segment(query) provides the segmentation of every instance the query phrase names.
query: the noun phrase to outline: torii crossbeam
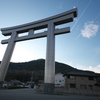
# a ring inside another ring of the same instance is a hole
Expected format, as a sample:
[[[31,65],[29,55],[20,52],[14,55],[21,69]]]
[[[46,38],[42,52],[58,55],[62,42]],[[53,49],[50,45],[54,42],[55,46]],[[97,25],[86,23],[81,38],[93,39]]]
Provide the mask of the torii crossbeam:
[[[40,38],[45,37],[47,37],[47,45],[46,56],[45,67],[44,84],[44,93],[54,93],[55,76],[55,35],[63,34],[65,33],[69,33],[70,31],[70,27],[63,28],[57,29],[55,29],[55,26],[66,23],[71,22],[73,21],[74,17],[77,17],[77,8],[74,9],[70,10],[66,12],[60,14],[47,18],[37,21],[26,24],[16,26],[7,28],[2,28],[1,30],[3,35],[6,36],[10,36],[10,35],[12,36],[8,39],[4,40],[1,41],[2,44],[7,44],[8,42],[8,45],[3,58],[1,63],[0,70],[0,83],[1,85],[3,81],[4,81],[9,64],[11,58],[15,45],[16,42],[23,41],[27,40]],[[49,30],[43,32],[37,33],[39,34],[34,34],[34,31],[42,29],[43,29],[46,28]],[[24,32],[28,32],[28,34],[27,36],[23,36],[19,37],[18,34],[23,34]]]

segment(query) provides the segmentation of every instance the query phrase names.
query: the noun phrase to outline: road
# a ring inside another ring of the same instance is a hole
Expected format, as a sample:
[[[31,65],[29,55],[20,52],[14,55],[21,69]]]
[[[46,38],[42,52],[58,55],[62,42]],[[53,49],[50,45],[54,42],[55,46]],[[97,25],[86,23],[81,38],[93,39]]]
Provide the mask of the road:
[[[71,94],[69,95],[70,94],[66,95],[51,95],[41,94],[36,92],[32,89],[14,89],[10,90],[0,90],[0,100],[100,100],[100,97],[96,96],[87,96],[75,95]]]

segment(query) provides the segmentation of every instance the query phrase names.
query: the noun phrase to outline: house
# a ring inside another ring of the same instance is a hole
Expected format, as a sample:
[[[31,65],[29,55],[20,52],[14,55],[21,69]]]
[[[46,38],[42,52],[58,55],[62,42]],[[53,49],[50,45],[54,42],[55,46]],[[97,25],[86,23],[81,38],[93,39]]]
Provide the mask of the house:
[[[25,87],[29,87],[33,88],[35,84],[35,82],[29,81],[27,82]]]
[[[98,95],[99,94],[100,96],[100,84],[99,77],[100,79],[100,74],[86,72],[84,71],[80,72],[70,72],[66,74],[64,74],[65,80],[65,92],[69,93],[84,94],[94,94]]]
[[[10,86],[19,86],[23,87],[23,83],[21,81],[17,80],[11,80],[10,82]]]
[[[56,74],[55,75],[55,87],[65,87],[65,78],[64,78],[62,73],[58,73]]]
[[[43,87],[44,81],[45,80],[39,80],[38,83],[38,87]]]
[[[6,81],[4,81],[2,87],[3,88],[7,88],[8,86],[8,82]]]

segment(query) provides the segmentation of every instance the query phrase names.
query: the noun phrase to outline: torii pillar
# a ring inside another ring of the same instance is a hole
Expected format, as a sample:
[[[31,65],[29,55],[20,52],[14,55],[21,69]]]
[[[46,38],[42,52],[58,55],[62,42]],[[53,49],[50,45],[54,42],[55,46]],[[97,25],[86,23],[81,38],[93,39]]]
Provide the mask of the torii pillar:
[[[50,22],[48,25],[48,29],[47,42],[46,58],[45,65],[45,75],[43,76],[45,76],[44,80],[45,78],[44,83],[45,81],[44,86],[44,93],[53,93],[54,91],[54,90],[55,76],[54,78],[55,74],[55,43],[54,28],[54,23]]]
[[[10,39],[6,50],[2,61],[1,63],[0,70],[0,89],[1,87],[3,82],[5,78],[5,77],[9,64],[13,51],[13,50],[15,46],[15,42],[14,41],[16,36],[16,32],[12,32],[11,38]]]
[[[0,70],[0,84],[2,85],[3,82],[5,78],[8,68],[10,61],[15,45],[16,42],[23,41],[27,40],[40,38],[45,37],[47,37],[47,45],[46,56],[45,67],[44,84],[44,90],[43,92],[45,93],[52,94],[54,93],[55,79],[55,35],[63,34],[65,33],[69,33],[70,31],[70,27],[61,28],[59,29],[55,29],[55,26],[70,22],[72,22],[75,16],[76,18],[77,16],[77,8],[70,10],[60,14],[47,18],[37,21],[25,24],[12,27],[6,28],[2,28],[1,30],[3,35],[6,36],[10,36],[10,35],[12,36],[8,39],[4,40],[3,39],[1,43],[3,44],[7,44],[8,42],[8,45],[4,55],[3,59],[1,63]],[[36,34],[34,34],[35,29],[36,30],[43,29],[43,28],[47,28],[49,30]],[[19,37],[18,34],[21,34],[25,32],[28,32],[28,34],[27,36],[23,36]]]

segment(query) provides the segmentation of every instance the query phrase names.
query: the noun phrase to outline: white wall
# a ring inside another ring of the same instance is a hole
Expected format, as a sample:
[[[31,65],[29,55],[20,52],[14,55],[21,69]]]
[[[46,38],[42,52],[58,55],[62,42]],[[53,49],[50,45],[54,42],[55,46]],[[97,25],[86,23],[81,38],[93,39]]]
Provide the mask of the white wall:
[[[65,87],[65,78],[64,78],[62,73],[59,73],[55,74],[55,86],[57,87],[61,87],[61,86]],[[57,84],[58,84],[58,85],[57,86]]]

